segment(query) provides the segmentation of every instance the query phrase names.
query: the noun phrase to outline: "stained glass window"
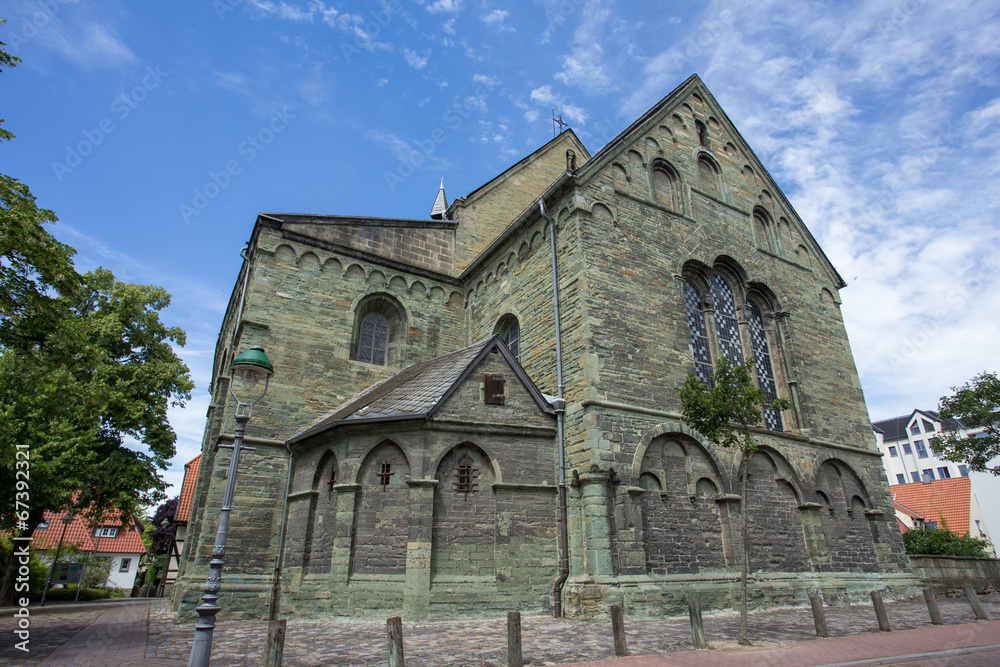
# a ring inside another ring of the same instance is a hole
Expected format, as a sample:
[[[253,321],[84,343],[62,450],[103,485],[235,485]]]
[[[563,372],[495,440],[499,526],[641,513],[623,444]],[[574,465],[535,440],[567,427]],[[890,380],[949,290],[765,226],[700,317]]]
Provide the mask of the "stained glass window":
[[[744,361],[742,346],[736,315],[734,298],[731,287],[722,276],[713,272],[709,277],[711,292],[715,308],[715,316],[716,328],[722,353],[733,365],[743,365]]]
[[[378,313],[371,313],[362,319],[359,335],[357,361],[379,365],[386,365],[386,360],[388,347],[389,329],[387,319]]]
[[[747,304],[750,311],[749,326],[751,345],[758,384],[764,391],[768,402],[776,400],[778,396],[770,353],[761,311],[755,302],[748,300]],[[782,431],[783,427],[780,412],[772,410],[765,410],[764,415],[765,428],[774,431]]]
[[[691,343],[695,361],[695,374],[698,379],[709,387],[713,386],[713,370],[706,324],[702,305],[702,299],[696,286],[689,280],[684,281],[684,291],[688,322],[691,336]]]

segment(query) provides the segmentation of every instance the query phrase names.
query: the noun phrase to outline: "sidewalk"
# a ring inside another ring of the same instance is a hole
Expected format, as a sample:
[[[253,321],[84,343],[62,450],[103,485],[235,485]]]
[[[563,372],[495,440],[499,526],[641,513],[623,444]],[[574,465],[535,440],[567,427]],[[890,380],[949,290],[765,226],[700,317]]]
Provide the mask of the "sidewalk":
[[[631,657],[614,658],[610,619],[570,620],[539,616],[522,616],[524,666],[573,665],[595,667],[627,667],[772,665],[782,667],[840,664],[844,665],[905,664],[974,667],[1000,664],[1000,621],[976,622],[965,598],[938,598],[946,626],[932,626],[922,599],[886,603],[892,633],[880,632],[871,604],[838,605],[826,608],[831,639],[816,639],[809,607],[782,608],[752,613],[749,622],[754,647],[737,646],[739,614],[731,611],[704,614],[704,623],[710,650],[693,651],[687,618],[626,618],[626,637]],[[67,607],[31,617],[31,653],[25,654],[13,648],[15,620],[7,610],[0,619],[0,665],[180,666],[186,663],[194,633],[193,621],[178,625],[165,600],[125,600],[115,603]],[[406,667],[506,667],[506,619],[477,619],[403,624]],[[284,653],[285,667],[311,667],[317,665],[383,666],[387,664],[386,621],[350,622],[300,621],[290,618]],[[212,665],[262,666],[268,625],[264,621],[219,622],[213,641]],[[992,618],[1000,618],[1000,593],[980,598]]]

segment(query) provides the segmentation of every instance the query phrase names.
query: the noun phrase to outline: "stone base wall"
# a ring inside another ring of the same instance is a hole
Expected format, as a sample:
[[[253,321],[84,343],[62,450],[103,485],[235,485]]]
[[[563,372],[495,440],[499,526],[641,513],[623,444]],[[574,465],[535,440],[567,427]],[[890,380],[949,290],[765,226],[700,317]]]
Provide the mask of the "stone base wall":
[[[1000,590],[1000,560],[996,559],[967,557],[941,556],[920,556],[910,556],[910,562],[916,574],[927,585],[941,592],[960,592],[964,585],[971,584],[980,594]]]

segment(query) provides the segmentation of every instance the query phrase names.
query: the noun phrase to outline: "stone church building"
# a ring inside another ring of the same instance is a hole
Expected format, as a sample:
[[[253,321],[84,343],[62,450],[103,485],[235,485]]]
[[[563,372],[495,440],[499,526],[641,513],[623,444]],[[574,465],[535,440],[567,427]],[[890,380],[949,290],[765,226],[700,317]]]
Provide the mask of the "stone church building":
[[[817,590],[829,600],[865,596],[873,589],[906,594],[919,585],[908,565],[839,306],[844,282],[768,173],[700,79],[693,75],[593,156],[569,129],[488,182],[448,205],[442,188],[428,218],[408,219],[268,213],[258,215],[219,335],[203,449],[174,603],[187,616],[198,603],[206,578],[225,480],[235,423],[226,370],[237,353],[262,345],[277,370],[268,395],[255,410],[246,444],[257,448],[241,458],[220,603],[229,619],[266,617],[279,564],[281,613],[298,617],[438,618],[458,614],[496,615],[511,610],[581,615],[622,602],[630,614],[678,613],[693,594],[707,607],[728,607],[739,602],[740,488],[737,452],[714,446],[682,423],[677,389],[691,373],[709,382],[717,360],[753,361],[755,378],[770,396],[788,398],[791,409],[766,415],[749,475],[752,604],[800,603]],[[558,283],[558,329],[552,277]]]

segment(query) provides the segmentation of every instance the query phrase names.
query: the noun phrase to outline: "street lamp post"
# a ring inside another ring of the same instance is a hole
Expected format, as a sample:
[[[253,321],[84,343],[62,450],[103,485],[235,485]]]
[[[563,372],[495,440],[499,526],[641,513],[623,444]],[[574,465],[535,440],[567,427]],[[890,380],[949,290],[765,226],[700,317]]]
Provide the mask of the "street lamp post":
[[[39,606],[44,607],[47,596],[58,561],[64,537],[69,524],[73,522],[73,516],[68,513],[60,519],[64,525],[54,558],[50,573],[43,590]]]
[[[231,508],[234,493],[236,474],[242,449],[254,450],[250,447],[242,447],[246,425],[250,419],[253,406],[266,394],[270,379],[273,375],[273,367],[260,346],[254,346],[238,356],[230,366],[231,373],[230,392],[237,402],[235,418],[236,422],[233,445],[219,445],[220,448],[231,448],[232,452],[219,520],[209,573],[204,590],[203,603],[195,609],[199,615],[188,667],[208,667],[210,659],[216,614],[222,609],[216,602],[219,597]],[[263,391],[258,388],[263,380]]]

